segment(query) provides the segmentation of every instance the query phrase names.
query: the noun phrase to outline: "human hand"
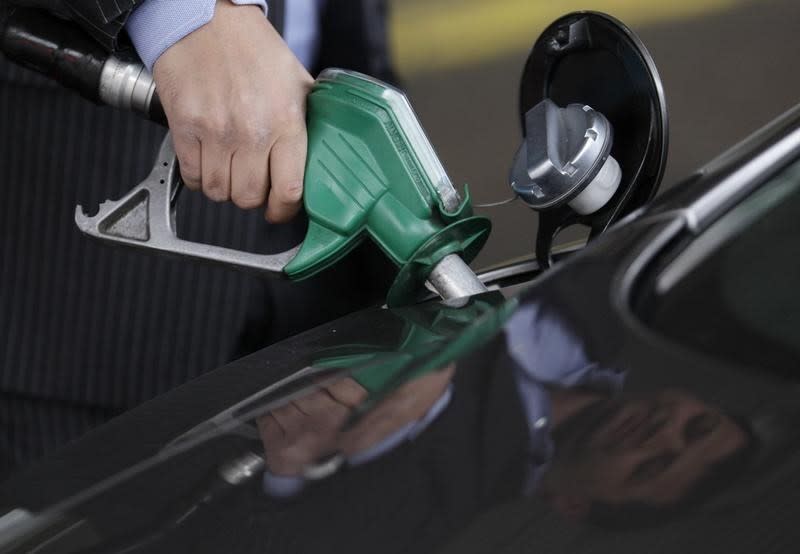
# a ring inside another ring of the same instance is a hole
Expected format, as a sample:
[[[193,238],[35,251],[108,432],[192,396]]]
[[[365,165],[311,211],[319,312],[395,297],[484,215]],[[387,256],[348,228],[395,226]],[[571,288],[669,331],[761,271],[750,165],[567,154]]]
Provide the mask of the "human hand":
[[[341,428],[349,416],[351,410],[360,404],[367,396],[367,391],[351,378],[345,378],[278,408],[257,419],[257,424],[265,452],[266,465],[272,474],[286,476],[299,476],[307,466],[318,461],[322,457],[338,450],[337,445]]]
[[[348,457],[364,452],[408,424],[423,418],[437,400],[442,396],[452,380],[455,372],[455,364],[450,364],[444,368],[417,377],[403,384],[393,391],[372,410],[367,413],[353,428],[341,434],[337,448]]]
[[[456,366],[452,364],[443,369],[423,375],[403,384],[393,391],[354,425],[351,429],[343,430],[344,425],[353,410],[367,398],[368,392],[353,379],[348,377],[280,407],[257,419],[257,424],[264,449],[267,468],[273,475],[298,476],[307,468],[329,454],[338,453],[351,457],[367,451],[409,423],[420,420],[444,393],[453,377]]]
[[[191,190],[200,190],[213,201],[232,201],[245,210],[267,204],[265,218],[276,223],[289,221],[299,211],[302,195],[307,143],[305,120],[305,99],[314,81],[256,5],[235,5],[228,0],[217,0],[215,15],[209,23],[188,35],[166,50],[155,63],[153,74],[170,127],[183,181]]]

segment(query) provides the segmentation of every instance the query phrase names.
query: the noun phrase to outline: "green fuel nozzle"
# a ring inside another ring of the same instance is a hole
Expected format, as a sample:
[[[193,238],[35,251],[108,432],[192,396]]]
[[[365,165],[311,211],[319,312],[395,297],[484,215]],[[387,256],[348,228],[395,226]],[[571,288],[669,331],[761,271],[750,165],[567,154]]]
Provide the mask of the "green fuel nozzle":
[[[120,200],[103,202],[95,216],[87,216],[79,205],[74,216],[80,229],[93,237],[112,242],[264,273],[282,275],[294,280],[305,279],[336,263],[365,238],[373,240],[400,269],[387,297],[388,306],[408,305],[426,293],[425,281],[444,298],[466,297],[486,290],[467,265],[478,254],[492,229],[488,218],[473,216],[468,191],[462,199],[449,179],[404,94],[381,81],[350,71],[329,68],[320,75],[307,99],[308,150],[305,179],[304,202],[310,225],[303,243],[284,253],[264,255],[182,240],[176,236],[177,196],[181,183],[171,138],[166,137],[150,175]],[[108,80],[126,72],[108,71],[102,73]],[[138,79],[150,79],[148,73],[140,71]],[[101,86],[108,90],[115,84],[103,82]]]
[[[308,233],[298,253],[284,269],[292,279],[307,277],[336,262],[367,236],[374,241],[400,269],[387,300],[390,305],[401,305],[415,299],[433,270],[447,255],[457,254],[468,263],[477,255],[488,237],[491,226],[489,219],[473,216],[468,191],[461,199],[443,168],[404,94],[384,83],[353,72],[330,69],[321,74],[307,101],[308,154],[305,182],[305,208],[309,218]]]

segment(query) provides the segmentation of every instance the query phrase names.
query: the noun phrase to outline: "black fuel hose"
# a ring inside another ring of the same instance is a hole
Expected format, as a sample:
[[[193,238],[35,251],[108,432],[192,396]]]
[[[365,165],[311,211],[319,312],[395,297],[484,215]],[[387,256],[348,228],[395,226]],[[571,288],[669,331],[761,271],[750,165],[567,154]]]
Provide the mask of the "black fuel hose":
[[[117,55],[109,53],[76,24],[59,18],[41,10],[26,8],[6,8],[6,12],[0,15],[0,50],[12,61],[54,80],[94,102],[135,111],[156,122],[166,126],[167,122],[151,76],[134,54]]]

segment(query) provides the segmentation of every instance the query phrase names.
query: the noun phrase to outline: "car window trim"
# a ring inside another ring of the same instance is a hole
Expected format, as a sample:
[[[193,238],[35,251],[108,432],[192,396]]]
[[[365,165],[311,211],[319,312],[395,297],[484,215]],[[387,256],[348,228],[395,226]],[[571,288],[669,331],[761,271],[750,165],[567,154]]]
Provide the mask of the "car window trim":
[[[688,229],[695,234],[699,234],[742,199],[786,167],[800,155],[800,128],[795,128],[769,148],[754,157],[685,209],[684,214]]]

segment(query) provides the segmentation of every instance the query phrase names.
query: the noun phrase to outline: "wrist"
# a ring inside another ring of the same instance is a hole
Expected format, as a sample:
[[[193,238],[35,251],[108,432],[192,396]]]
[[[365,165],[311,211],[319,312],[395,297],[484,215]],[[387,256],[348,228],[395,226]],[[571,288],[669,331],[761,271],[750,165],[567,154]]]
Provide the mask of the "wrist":
[[[173,45],[191,33],[201,28],[214,18],[217,0],[193,0],[189,2],[170,0],[146,0],[133,11],[126,22],[126,30],[139,56],[148,70],[152,72],[153,66],[160,56]],[[261,7],[266,17],[268,8],[266,0],[221,0],[238,5],[255,5]]]

